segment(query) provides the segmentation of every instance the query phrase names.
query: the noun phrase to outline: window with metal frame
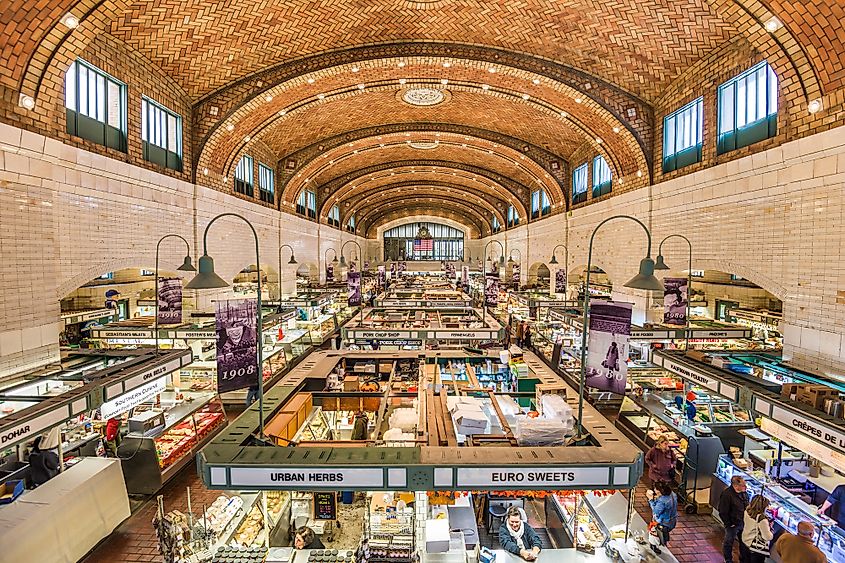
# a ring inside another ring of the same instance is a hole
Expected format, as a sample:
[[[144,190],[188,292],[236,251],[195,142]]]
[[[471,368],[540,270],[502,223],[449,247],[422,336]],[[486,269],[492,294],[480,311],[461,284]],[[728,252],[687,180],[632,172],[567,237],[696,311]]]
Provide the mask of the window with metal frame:
[[[274,177],[274,170],[260,162],[258,165],[259,179],[259,192],[260,200],[271,204],[275,204]]]
[[[300,194],[297,200],[296,209],[297,213],[312,219],[316,219],[316,193],[310,190],[303,190]]]
[[[506,220],[507,226],[509,228],[519,225],[520,219],[516,207],[512,205],[508,208]]]
[[[701,161],[702,155],[703,123],[703,97],[700,97],[664,118],[663,172],[670,172]]]
[[[253,158],[247,155],[243,155],[236,168],[235,173],[235,192],[253,197],[254,193]]]
[[[718,127],[717,154],[721,154],[773,137],[777,134],[778,93],[778,78],[768,63],[764,61],[722,84],[718,90]]]
[[[182,172],[182,117],[147,97],[142,97],[141,114],[142,150],[144,159],[170,169]]]
[[[551,211],[551,207],[550,200],[545,190],[541,189],[532,192],[531,201],[532,206],[531,209],[531,219],[536,219],[542,216],[548,215]]]
[[[464,232],[449,226],[437,223],[410,223],[395,227],[384,232],[384,254],[387,260],[407,260],[411,261],[432,260],[463,260],[464,246]],[[421,240],[417,238],[421,226],[426,227],[432,239]]]
[[[355,216],[353,213],[348,219],[346,227],[347,231],[354,233],[356,229],[356,225]]]
[[[123,152],[127,150],[126,84],[81,59],[77,59],[70,66],[65,75],[66,129],[68,133]]]
[[[338,205],[334,205],[330,210],[328,216],[328,221],[329,225],[334,226],[340,228],[340,213]]]
[[[612,173],[606,159],[601,155],[594,157],[592,171],[593,175],[592,182],[592,197],[595,198],[610,193],[612,189]]]
[[[545,216],[551,213],[551,206],[550,199],[545,189],[541,190],[541,216]]]
[[[587,199],[588,177],[588,164],[585,162],[573,170],[572,179],[572,203],[575,204],[585,202]]]
[[[502,226],[495,214],[493,214],[491,223],[492,227],[492,232],[495,233],[499,232],[501,230]],[[510,214],[510,209],[509,212]]]

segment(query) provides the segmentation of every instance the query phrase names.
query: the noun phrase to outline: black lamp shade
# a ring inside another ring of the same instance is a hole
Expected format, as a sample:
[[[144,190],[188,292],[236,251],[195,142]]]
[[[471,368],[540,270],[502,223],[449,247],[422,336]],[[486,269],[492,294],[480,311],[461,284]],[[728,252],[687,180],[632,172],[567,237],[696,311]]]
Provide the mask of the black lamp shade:
[[[177,268],[177,271],[196,272],[196,268],[193,266],[191,258],[189,255],[186,255],[183,262],[181,266]]]
[[[649,256],[640,261],[639,273],[623,285],[626,287],[637,289],[655,291],[663,291],[663,284],[654,275],[655,263]]]
[[[670,270],[669,266],[665,264],[663,255],[658,255],[657,258],[654,268],[656,270]]]
[[[228,283],[215,273],[213,259],[207,255],[203,255],[199,260],[199,272],[185,287],[189,289],[209,289],[230,287]]]

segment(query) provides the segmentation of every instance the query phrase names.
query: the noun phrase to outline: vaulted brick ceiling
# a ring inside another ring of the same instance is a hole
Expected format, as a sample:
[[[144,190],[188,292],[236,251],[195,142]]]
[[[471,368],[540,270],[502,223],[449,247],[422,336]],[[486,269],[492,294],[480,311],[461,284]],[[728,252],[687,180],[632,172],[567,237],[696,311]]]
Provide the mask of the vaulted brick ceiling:
[[[373,167],[380,159],[406,163],[429,158],[452,172],[479,170],[508,177],[517,187],[501,182],[499,194],[487,194],[486,222],[516,190],[523,206],[531,189],[542,185],[560,203],[573,154],[604,154],[617,178],[634,187],[648,184],[654,138],[653,104],[689,66],[739,36],[799,75],[805,97],[845,86],[845,38],[842,34],[843,3],[826,0],[482,0],[335,0],[327,3],[302,0],[107,0],[7,0],[1,12],[0,85],[12,91],[35,94],[52,64],[66,64],[100,33],[109,33],[148,58],[183,88],[194,103],[192,140],[197,181],[218,187],[253,141],[263,143],[279,158],[283,201],[289,203],[308,180],[315,186],[331,185],[343,190],[343,200],[332,200],[333,192],[319,193],[320,202],[341,201],[353,208],[362,196],[339,179]],[[449,127],[479,131],[465,148],[456,137],[422,157],[396,142],[377,147],[378,132],[411,132],[414,140],[425,140]],[[398,98],[412,86],[444,91],[447,100],[432,107],[413,107]],[[366,229],[394,216],[396,211],[367,207]],[[70,11],[84,23],[72,32],[57,22]],[[761,26],[774,13],[785,28],[769,36]],[[443,196],[443,214],[458,215],[462,209]],[[341,150],[342,142],[360,140],[360,152]],[[407,209],[422,210],[425,198],[419,198]],[[468,219],[480,233],[487,228],[475,219]],[[431,195],[444,193],[431,183]]]

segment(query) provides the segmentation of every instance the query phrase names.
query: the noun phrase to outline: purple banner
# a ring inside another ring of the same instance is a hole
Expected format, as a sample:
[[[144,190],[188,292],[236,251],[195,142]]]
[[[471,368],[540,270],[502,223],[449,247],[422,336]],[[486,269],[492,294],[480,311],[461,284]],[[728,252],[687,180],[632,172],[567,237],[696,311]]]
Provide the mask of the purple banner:
[[[615,302],[592,302],[590,306],[588,352],[585,385],[619,394],[625,394],[627,372],[627,360],[629,353],[629,338],[631,330],[632,304]]]
[[[513,285],[518,287],[520,283],[520,263],[514,263],[512,267],[512,281]]]
[[[485,296],[485,305],[491,307],[496,307],[498,303],[499,291],[499,281],[497,273],[489,273],[486,275]]]
[[[400,262],[399,261],[398,270],[400,272],[405,272],[407,269],[407,263],[404,261]]]
[[[217,375],[217,385],[219,393],[250,387],[258,385],[259,370],[257,363],[256,333],[257,319],[257,301],[252,299],[216,301]]]
[[[383,286],[385,282],[386,277],[386,273],[385,266],[383,265],[378,265],[377,268],[379,284],[379,286]]]
[[[555,272],[554,286],[554,293],[567,293],[567,273],[565,268],[561,268]]]
[[[365,271],[369,271],[370,264],[369,261],[365,261],[363,265],[363,270]]]
[[[686,311],[688,295],[688,287],[686,278],[664,278],[664,324],[684,326],[687,322],[686,315]]]
[[[461,280],[464,285],[465,285],[469,284],[469,267],[467,266],[462,266],[461,273]]]
[[[160,325],[173,324],[180,324],[182,321],[182,280],[179,278],[159,278],[158,291],[158,311],[157,322]]]
[[[361,305],[361,275],[359,272],[349,271],[347,278],[348,302],[348,306],[357,306]]]
[[[334,280],[334,267],[332,263],[328,263],[326,266],[326,281],[329,282]]]

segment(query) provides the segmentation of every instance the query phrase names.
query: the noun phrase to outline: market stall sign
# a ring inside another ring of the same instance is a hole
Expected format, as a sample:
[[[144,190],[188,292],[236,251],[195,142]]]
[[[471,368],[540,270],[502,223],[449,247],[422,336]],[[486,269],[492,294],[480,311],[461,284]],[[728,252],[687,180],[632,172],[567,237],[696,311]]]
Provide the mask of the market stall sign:
[[[175,331],[175,338],[186,339],[199,339],[203,340],[216,338],[215,330],[213,327],[207,330],[179,330]]]
[[[411,339],[378,339],[378,344],[381,346],[396,346],[400,347],[411,346],[421,346],[422,342],[421,340]],[[371,340],[359,339],[354,341],[358,345],[368,345],[373,341]]]
[[[533,488],[540,487],[561,488],[576,487],[610,486],[610,467],[575,467],[544,467],[522,468],[509,467],[499,468],[458,468],[456,487],[490,488],[495,489],[517,489],[521,487]]]
[[[689,335],[691,339],[696,338],[717,338],[721,339],[726,338],[748,338],[752,336],[750,329],[728,329],[722,330],[700,329],[692,329]]]
[[[91,334],[92,338],[121,338],[144,339],[153,339],[155,336],[152,330],[142,329],[92,329]]]
[[[411,331],[366,331],[351,329],[347,330],[347,331],[347,337],[351,339],[378,340],[387,339],[409,339],[413,338]]]
[[[166,386],[166,377],[161,377],[144,384],[139,387],[112,400],[104,402],[100,407],[100,411],[102,419],[109,419],[124,413],[141,404],[146,402],[165,390]]]
[[[736,387],[730,384],[725,383],[700,371],[694,369],[687,365],[678,363],[660,354],[654,354],[654,359],[655,363],[676,374],[689,381],[693,382],[718,394],[734,402],[738,401],[738,391]]]
[[[809,438],[793,429],[783,425],[769,418],[762,417],[760,427],[762,431],[772,436],[829,465],[840,472],[845,472],[845,454],[835,451],[816,441]]]
[[[230,485],[234,487],[249,487],[253,486],[302,490],[317,489],[328,489],[337,490],[341,487],[370,487],[378,489],[384,487],[384,472],[382,468],[348,468],[326,469],[283,469],[267,467],[253,468],[232,467],[229,471],[230,479]],[[216,483],[213,479],[213,484],[221,485],[226,483]]]
[[[785,408],[755,395],[753,409],[762,415],[767,416],[801,434],[845,454],[845,429],[834,427],[810,416],[806,413]]]
[[[635,327],[632,327],[631,332],[631,340],[666,340],[675,335],[675,331],[663,330],[651,330],[639,329]]]
[[[553,300],[533,299],[529,301],[529,306],[537,306],[541,308],[558,307],[575,307],[579,304],[575,301],[569,300]]]
[[[454,340],[483,340],[498,339],[498,331],[492,331],[488,330],[484,331],[477,331],[469,330],[467,331],[436,331],[430,332],[428,338]]]
[[[189,364],[192,360],[191,349],[186,349],[178,357],[168,360],[166,363],[148,368],[144,371],[115,384],[108,386],[105,390],[105,400],[109,401],[122,394],[141,386],[150,381],[173,372],[185,365]]]
[[[2,427],[0,431],[0,447],[8,447],[20,442],[26,441],[66,421],[87,409],[88,403],[87,397],[81,397],[69,403],[59,405],[48,411],[27,421]]]
[[[109,319],[115,316],[115,311],[111,309],[100,309],[79,314],[72,314],[62,317],[66,326],[67,325],[74,324],[97,319]]]

